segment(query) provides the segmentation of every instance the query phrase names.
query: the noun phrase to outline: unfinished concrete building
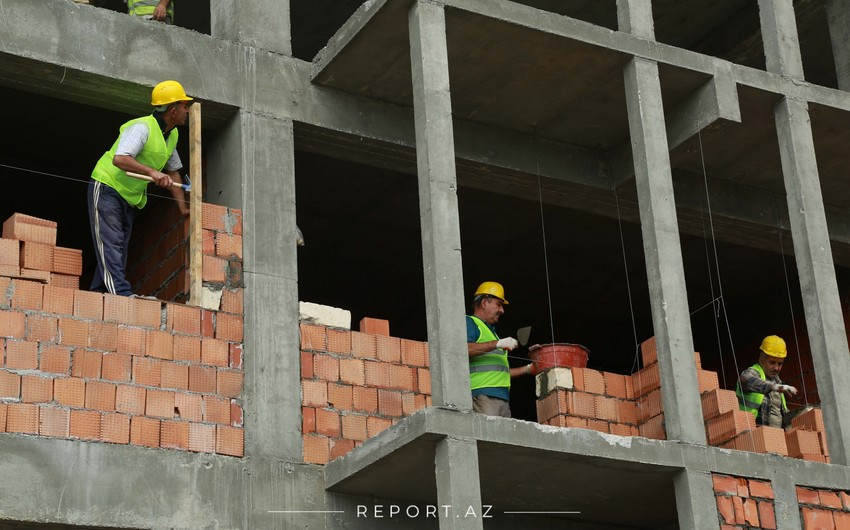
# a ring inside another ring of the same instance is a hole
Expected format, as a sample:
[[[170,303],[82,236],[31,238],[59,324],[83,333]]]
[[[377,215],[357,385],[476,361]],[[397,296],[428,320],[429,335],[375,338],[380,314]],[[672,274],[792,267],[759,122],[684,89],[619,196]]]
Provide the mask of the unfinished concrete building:
[[[238,0],[177,1],[175,26],[129,17],[121,0],[0,0],[0,90],[7,133],[0,148],[0,219],[18,213],[58,223],[42,280],[20,276],[36,268],[38,243],[13,227],[0,247],[17,272],[0,276],[0,528],[395,528],[850,528],[850,358],[845,323],[850,265],[850,163],[850,4],[841,0]],[[86,216],[85,187],[95,161],[113,143],[119,124],[148,112],[149,90],[163,79],[177,79],[203,107],[204,283],[219,293],[212,309],[185,305],[185,236],[169,202],[154,197],[135,227],[136,288],[161,302],[85,292],[94,264]],[[463,317],[475,284],[487,279],[504,283],[510,304],[498,327],[504,336],[531,325],[531,343],[579,343],[591,349],[588,367],[554,369],[513,383],[513,420],[472,414]],[[728,401],[738,373],[753,362],[762,336],[785,336],[791,351],[782,376],[802,389],[794,406],[818,405],[808,427],[778,436],[741,420]],[[79,285],[56,283],[58,249],[82,249]],[[351,311],[343,321],[300,322],[299,300]],[[308,246],[295,248],[296,221]]]

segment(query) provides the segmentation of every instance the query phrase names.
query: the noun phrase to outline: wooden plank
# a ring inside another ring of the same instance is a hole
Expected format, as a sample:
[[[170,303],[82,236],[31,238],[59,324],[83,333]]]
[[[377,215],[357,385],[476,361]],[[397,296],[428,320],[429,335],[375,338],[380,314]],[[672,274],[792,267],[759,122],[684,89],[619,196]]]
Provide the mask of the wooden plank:
[[[189,195],[190,211],[190,223],[189,246],[190,299],[188,304],[200,307],[202,299],[202,269],[203,257],[202,252],[203,248],[202,233],[202,197],[203,183],[202,178],[201,133],[201,105],[198,101],[190,106],[190,168],[191,190]]]

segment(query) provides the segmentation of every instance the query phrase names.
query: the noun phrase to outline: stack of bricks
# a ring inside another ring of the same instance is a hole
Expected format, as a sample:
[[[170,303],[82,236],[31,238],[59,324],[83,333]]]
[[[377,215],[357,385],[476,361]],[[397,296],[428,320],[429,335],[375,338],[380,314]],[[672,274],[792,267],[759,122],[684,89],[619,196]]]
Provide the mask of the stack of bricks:
[[[176,208],[164,204],[162,214],[154,216],[155,224],[140,235],[141,244],[133,244],[131,250],[133,257],[130,261],[137,264],[127,272],[135,291],[170,301],[186,301],[189,297],[190,280],[189,275],[189,220],[180,216]],[[242,217],[241,210],[205,203],[202,207],[202,245],[203,263],[202,272],[204,288],[213,296],[204,296],[206,309],[224,309],[228,298],[244,287],[242,264]]]
[[[75,289],[79,287],[79,278],[82,273],[82,250],[56,246],[58,224],[54,222],[18,213],[15,213],[3,223],[2,239],[0,239],[0,276],[29,279],[56,286]]]
[[[789,456],[806,460],[826,463],[830,462],[825,430],[823,420],[822,411],[817,408],[811,408],[791,419],[791,428],[784,432]]]
[[[373,437],[401,419],[431,404],[429,360],[427,343],[390,337],[388,321],[366,318],[360,324],[360,332],[309,324],[301,323],[302,432],[304,445],[304,462],[322,464],[346,454],[367,439]]]
[[[770,482],[718,474],[712,474],[714,491],[718,510],[719,526],[721,530],[742,529],[767,529],[772,530],[777,528],[775,518],[774,495]]]
[[[800,508],[800,516],[803,530],[850,530],[850,492],[807,488],[798,486],[796,490],[798,504]]]
[[[0,432],[203,452],[242,457],[244,441],[240,400],[243,383],[242,358],[242,316],[170,303],[82,291],[16,279],[0,277]],[[241,312],[234,299],[231,310]]]

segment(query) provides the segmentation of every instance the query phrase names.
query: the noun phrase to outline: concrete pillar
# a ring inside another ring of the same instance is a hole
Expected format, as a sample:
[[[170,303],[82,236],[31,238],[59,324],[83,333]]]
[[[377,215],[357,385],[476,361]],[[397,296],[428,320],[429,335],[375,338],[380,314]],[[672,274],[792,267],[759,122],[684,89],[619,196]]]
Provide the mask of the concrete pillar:
[[[784,473],[780,472],[775,474],[771,482],[774,495],[774,510],[775,514],[776,528],[783,530],[802,530],[800,512],[797,500],[796,486],[794,481],[794,477],[789,473]]]
[[[838,84],[838,88],[850,92],[850,5],[844,0],[826,0],[825,8],[826,10],[831,41],[834,61]]]
[[[636,57],[625,68],[625,79],[628,114],[643,237],[654,329],[657,342],[667,438],[693,443],[706,444],[694,356],[694,352],[682,259],[658,69],[657,63]]]
[[[472,406],[470,388],[463,297],[463,286],[454,144],[452,122],[444,7],[425,2],[416,2],[411,9],[409,19],[416,141],[428,336],[431,362],[432,396],[434,405],[470,410]]]
[[[716,529],[718,524],[718,514],[715,499],[711,472],[684,469],[675,476],[674,481],[679,528],[710,529]]]
[[[793,0],[758,0],[761,30],[766,62],[766,71],[795,79],[803,79],[804,75],[795,15],[793,4]]]
[[[850,465],[850,414],[850,355],[838,291],[816,161],[815,152],[807,103],[786,98],[775,105],[775,117],[788,205],[789,216],[810,344],[824,419],[831,461],[835,464]]]
[[[482,508],[478,470],[478,457],[476,440],[470,440],[447,437],[437,442],[435,459],[436,467],[437,497],[438,513],[440,513],[440,530],[468,530],[483,529]],[[468,468],[475,471],[469,475],[459,468]],[[445,511],[445,506],[450,506],[451,510]]]
[[[243,211],[243,251],[246,289],[244,295],[245,321],[245,457],[265,457],[302,461],[300,374],[300,352],[295,231],[295,183],[293,121],[243,111],[238,114],[241,142],[231,146],[227,153],[241,160]]]
[[[210,0],[211,36],[240,43],[249,46],[285,55],[291,55],[290,0]]]
[[[617,0],[618,30],[627,33],[650,40],[655,40],[654,27],[651,0]]]

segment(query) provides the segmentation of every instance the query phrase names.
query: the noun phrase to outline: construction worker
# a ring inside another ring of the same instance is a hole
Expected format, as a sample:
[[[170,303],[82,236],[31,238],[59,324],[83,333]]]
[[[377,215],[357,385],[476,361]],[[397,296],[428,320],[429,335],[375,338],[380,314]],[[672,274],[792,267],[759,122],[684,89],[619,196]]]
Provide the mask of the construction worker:
[[[120,127],[120,136],[112,146],[98,161],[92,173],[88,193],[89,218],[97,262],[97,266],[90,290],[128,296],[133,295],[126,273],[128,249],[135,211],[146,206],[148,182],[127,176],[128,171],[148,176],[159,187],[169,189],[182,215],[189,215],[184,190],[171,184],[182,182],[179,170],[183,167],[176,150],[178,138],[177,126],[186,123],[192,98],[188,97],[179,82],[168,80],[154,86],[151,99],[153,114],[129,121]]]
[[[480,413],[511,418],[511,412],[509,404],[511,378],[523,375],[532,375],[534,372],[532,364],[510,369],[507,354],[518,347],[518,341],[511,337],[499,338],[495,331],[495,325],[508,303],[504,296],[504,290],[501,284],[489,280],[479,285],[474,295],[473,304],[473,315],[466,315],[470,379],[473,401],[473,410]]]
[[[174,0],[127,0],[128,10],[128,14],[173,25],[174,17]]]
[[[783,419],[788,412],[786,396],[793,396],[797,394],[797,389],[792,386],[783,384],[778,376],[787,355],[786,343],[783,339],[775,335],[771,335],[764,338],[761,344],[758,362],[741,373],[736,390],[740,409],[751,413],[756,417],[756,424],[783,428]]]

